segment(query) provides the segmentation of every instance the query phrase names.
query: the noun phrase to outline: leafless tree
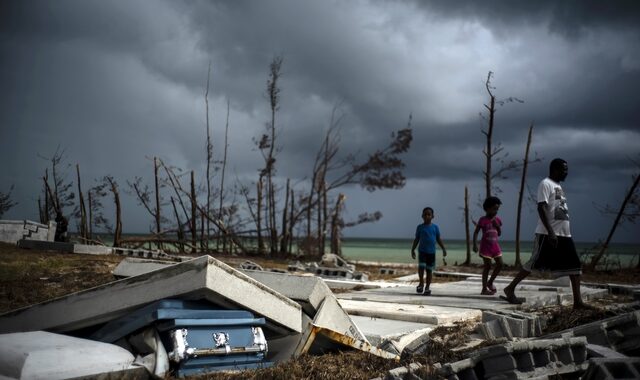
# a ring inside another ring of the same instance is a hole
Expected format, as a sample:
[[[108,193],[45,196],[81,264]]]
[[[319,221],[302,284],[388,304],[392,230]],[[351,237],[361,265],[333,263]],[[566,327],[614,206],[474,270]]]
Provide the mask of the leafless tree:
[[[119,248],[122,237],[122,224],[121,207],[121,203],[118,189],[118,185],[114,178],[108,175],[104,177],[104,181],[109,185],[108,187],[114,198],[114,202],[116,211],[115,225],[114,227],[113,246]]]
[[[469,205],[469,195],[468,188],[469,187],[465,186],[464,201],[464,219],[465,227],[466,249],[466,258],[463,265],[470,265],[471,261],[471,249],[470,228]]]
[[[5,213],[17,204],[17,203],[12,200],[11,198],[11,194],[14,188],[13,184],[7,193],[1,192],[0,193],[0,218],[2,217],[4,213]]]
[[[207,163],[206,168],[206,178],[207,196],[205,208],[208,217],[211,213],[211,173],[213,157],[213,146],[210,135],[209,116],[209,105],[208,98],[210,79],[211,63],[210,61],[208,71],[205,97],[206,115],[206,159]],[[210,228],[209,219],[206,220],[206,238],[203,233],[202,239],[207,242],[206,243],[205,251],[209,252],[209,238]]]
[[[89,233],[87,215],[87,211],[84,200],[84,196],[82,191],[79,164],[76,164],[77,179],[78,195],[78,203],[77,210],[76,214],[79,219],[79,230],[81,238],[86,242],[89,240]]]
[[[594,271],[598,263],[605,254],[618,225],[620,224],[621,220],[627,220],[634,223],[640,215],[640,191],[638,191],[638,185],[640,181],[640,173],[636,173],[632,178],[633,182],[631,186],[627,191],[613,223],[605,241],[600,247],[600,249],[597,255],[593,256],[587,268]],[[613,212],[612,208],[607,206],[604,211],[608,213]],[[628,210],[626,208],[631,205]]]
[[[519,192],[517,208],[516,234],[515,237],[515,266],[521,266],[520,241],[521,223],[522,205],[524,194],[525,189],[526,177],[529,161],[529,152],[532,139],[533,124],[531,124],[528,131],[528,135],[522,167],[522,173]]]
[[[483,173],[485,180],[485,192],[487,198],[492,195],[492,191],[500,192],[500,189],[494,186],[492,181],[496,179],[506,179],[506,173],[516,169],[520,166],[519,162],[515,160],[507,161],[508,153],[503,153],[504,148],[500,143],[493,145],[493,138],[496,108],[496,105],[504,105],[505,103],[516,102],[523,103],[522,100],[512,97],[501,100],[496,100],[492,90],[496,90],[490,83],[494,72],[489,71],[485,84],[486,90],[489,96],[489,104],[484,105],[488,113],[486,117],[481,114],[481,117],[487,122],[487,128],[480,131],[486,136],[486,144],[483,153],[485,157],[486,165],[485,169]],[[501,165],[496,170],[493,166],[494,160]]]

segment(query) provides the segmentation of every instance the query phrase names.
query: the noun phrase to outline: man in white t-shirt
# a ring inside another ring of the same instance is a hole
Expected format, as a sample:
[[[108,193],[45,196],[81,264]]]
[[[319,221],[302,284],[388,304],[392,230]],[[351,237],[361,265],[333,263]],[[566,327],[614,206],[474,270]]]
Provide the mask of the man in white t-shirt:
[[[568,175],[568,166],[565,160],[557,158],[551,161],[549,169],[549,176],[540,182],[537,193],[538,211],[538,220],[532,256],[508,286],[504,288],[505,296],[499,297],[510,303],[517,304],[522,303],[522,299],[515,297],[516,286],[534,270],[543,271],[549,271],[556,277],[569,275],[572,288],[574,310],[587,307],[582,300],[580,292],[581,264],[570,231],[569,213],[565,195],[560,184]]]

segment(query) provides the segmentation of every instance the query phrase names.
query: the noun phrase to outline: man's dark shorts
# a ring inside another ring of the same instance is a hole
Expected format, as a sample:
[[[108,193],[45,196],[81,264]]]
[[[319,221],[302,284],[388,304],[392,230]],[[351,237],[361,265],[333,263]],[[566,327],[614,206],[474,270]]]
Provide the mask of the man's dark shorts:
[[[528,262],[523,265],[523,269],[530,272],[533,270],[544,271],[549,271],[555,277],[559,277],[569,275],[581,274],[581,268],[582,266],[573,241],[571,237],[565,237],[559,236],[557,246],[554,246],[547,235],[536,234],[534,242],[533,252],[531,257]]]
[[[435,253],[431,253],[419,252],[418,258],[418,262],[419,268],[423,268],[429,270],[427,271],[431,271],[435,270],[436,264],[436,255]]]

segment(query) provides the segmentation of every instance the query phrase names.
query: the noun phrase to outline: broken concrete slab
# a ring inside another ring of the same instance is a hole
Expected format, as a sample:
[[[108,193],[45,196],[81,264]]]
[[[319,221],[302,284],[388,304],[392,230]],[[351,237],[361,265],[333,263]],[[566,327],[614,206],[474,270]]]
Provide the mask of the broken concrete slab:
[[[116,345],[41,331],[5,334],[0,335],[0,377],[19,379],[64,379],[80,377],[94,376],[108,372],[128,370],[146,372],[145,368],[133,366],[134,356],[128,351]]]
[[[160,260],[145,259],[130,257],[125,257],[116,267],[112,272],[115,277],[131,277],[140,275],[171,266],[176,264],[176,262]]]
[[[342,307],[338,300],[334,296],[325,297],[313,320],[313,324],[316,326],[331,330],[366,343],[369,343],[365,336],[355,323],[354,324],[349,315]]]
[[[359,328],[367,338],[370,343],[375,346],[379,346],[383,341],[390,340],[397,340],[406,335],[416,331],[431,332],[436,326],[436,325],[379,318],[350,315],[351,319]]]
[[[335,351],[342,348],[349,348],[371,353],[371,354],[388,359],[399,360],[399,356],[376,347],[372,346],[368,342],[359,340],[349,336],[341,334],[329,329],[314,325],[309,330],[310,334],[301,350],[302,354],[306,353],[313,354],[322,354]]]
[[[355,300],[341,299],[340,303],[347,312],[352,315],[358,315],[368,317],[381,318],[436,325],[477,318],[480,318],[482,314],[480,310],[452,307],[424,305],[417,305],[383,302],[363,301]]]
[[[95,288],[72,294],[29,307],[7,313],[0,316],[0,332],[11,332],[41,330],[60,332],[73,331],[107,322],[154,301],[169,298],[189,300],[205,300],[223,308],[248,310],[259,316],[263,316],[267,321],[266,328],[276,335],[286,335],[301,331],[302,315],[301,307],[297,303],[227,265],[209,256],[204,256],[156,271],[106,284]]]
[[[480,295],[479,287],[476,283],[467,281],[457,281],[459,282],[437,283],[431,285],[432,294],[429,298],[415,293],[414,285],[403,285],[391,287],[383,287],[372,289],[363,289],[356,292],[341,293],[336,296],[341,299],[352,299],[382,302],[446,306],[484,310],[490,310],[499,309],[503,310],[521,308],[525,306],[536,306],[557,305],[559,301],[566,302],[571,299],[571,290],[567,288],[558,288],[558,291],[539,291],[539,286],[531,287],[518,286],[518,296],[527,298],[524,305],[515,305],[509,304],[496,296]],[[585,299],[607,295],[606,289],[595,289],[582,287],[582,292]]]
[[[21,239],[30,240],[53,241],[56,228],[56,222],[52,221],[47,225],[28,220],[0,220],[0,241],[13,244],[17,244]]]

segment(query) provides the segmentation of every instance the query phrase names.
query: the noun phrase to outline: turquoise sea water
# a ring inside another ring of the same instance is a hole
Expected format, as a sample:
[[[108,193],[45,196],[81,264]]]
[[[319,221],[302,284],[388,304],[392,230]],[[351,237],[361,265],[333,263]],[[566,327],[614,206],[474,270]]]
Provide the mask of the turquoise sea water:
[[[417,263],[410,258],[412,239],[370,238],[344,238],[342,245],[343,255],[347,260],[354,261],[388,262],[393,263]],[[637,265],[640,255],[640,244],[611,244],[605,256],[601,262],[606,268],[613,269]],[[466,244],[464,240],[444,240],[448,253],[446,262],[450,265],[464,263],[466,256]],[[597,253],[597,243],[576,242],[576,247],[584,262],[588,262],[593,254]],[[515,241],[499,241],[503,252],[503,259],[506,264],[511,265],[515,264]],[[532,241],[523,241],[520,248],[522,262],[526,262],[530,256],[532,248]],[[471,255],[472,263],[481,264],[482,260],[472,250]],[[442,251],[437,246],[437,264],[442,266]],[[100,238],[107,244],[111,244],[112,235],[104,235]],[[145,236],[142,234],[125,234],[124,237]],[[327,240],[326,247],[330,245]]]
[[[345,238],[343,242],[343,254],[348,260],[357,261],[389,262],[396,263],[416,263],[411,257],[411,249],[412,239],[383,239],[361,238]],[[611,244],[608,250],[607,263],[611,268],[626,267],[637,264],[640,256],[640,245],[634,244]],[[447,251],[447,264],[464,263],[466,256],[466,244],[464,240],[444,240]],[[513,265],[515,261],[515,241],[501,241],[500,244],[503,251],[503,259],[506,264]],[[591,255],[598,252],[595,243],[584,243],[576,242],[577,251],[582,257],[583,262],[590,259]],[[520,244],[521,259],[524,263],[529,258],[532,248],[532,242],[527,241]],[[482,259],[471,250],[471,257],[472,263],[482,263]],[[437,261],[438,265],[442,265],[442,252],[438,246]]]

